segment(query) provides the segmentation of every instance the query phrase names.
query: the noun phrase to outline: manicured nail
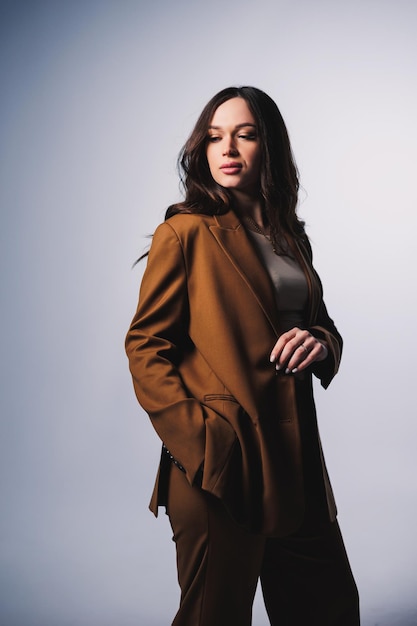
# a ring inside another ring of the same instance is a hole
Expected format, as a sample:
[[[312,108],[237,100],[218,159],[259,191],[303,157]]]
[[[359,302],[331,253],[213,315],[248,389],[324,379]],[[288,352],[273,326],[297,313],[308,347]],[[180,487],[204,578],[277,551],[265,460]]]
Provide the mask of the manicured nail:
[[[281,368],[281,366],[278,362],[276,365],[276,369],[278,372]]]
[[[293,375],[294,374],[298,372],[298,368],[294,368],[292,371]]]
[[[291,371],[288,367],[287,369],[286,367],[285,374],[287,374],[291,373]]]
[[[276,359],[276,358],[272,353],[270,357],[270,362],[273,363]]]

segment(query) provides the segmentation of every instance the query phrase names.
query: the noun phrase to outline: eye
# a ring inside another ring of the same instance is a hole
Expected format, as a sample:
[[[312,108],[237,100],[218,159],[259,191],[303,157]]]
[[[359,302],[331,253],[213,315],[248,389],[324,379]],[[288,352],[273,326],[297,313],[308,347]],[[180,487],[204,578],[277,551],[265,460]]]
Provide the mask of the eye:
[[[244,133],[238,135],[239,139],[241,139],[249,141],[254,141],[257,139],[257,135],[253,133]]]
[[[213,135],[209,135],[207,138],[207,141],[211,143],[215,143],[221,140],[221,137]]]

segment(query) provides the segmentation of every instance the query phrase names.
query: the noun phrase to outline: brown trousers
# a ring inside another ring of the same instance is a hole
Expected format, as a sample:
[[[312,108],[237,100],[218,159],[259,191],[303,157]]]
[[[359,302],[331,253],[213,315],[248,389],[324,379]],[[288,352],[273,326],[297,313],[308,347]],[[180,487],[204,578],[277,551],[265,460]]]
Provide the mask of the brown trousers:
[[[176,544],[178,576],[181,592],[180,607],[171,626],[250,626],[252,621],[252,606],[259,577],[271,626],[359,626],[359,598],[337,522],[307,523],[296,533],[283,539],[269,538],[249,533],[232,520],[219,500],[200,490],[190,486],[183,472],[172,465],[169,480],[167,509]]]

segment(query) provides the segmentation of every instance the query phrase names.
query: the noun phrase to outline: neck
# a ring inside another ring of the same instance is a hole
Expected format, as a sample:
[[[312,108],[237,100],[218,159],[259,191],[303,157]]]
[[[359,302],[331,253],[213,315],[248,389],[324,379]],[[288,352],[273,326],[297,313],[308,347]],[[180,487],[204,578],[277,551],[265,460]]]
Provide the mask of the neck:
[[[249,195],[238,192],[234,192],[233,194],[235,202],[235,206],[238,213],[241,217],[248,217],[252,219],[261,226],[264,226],[263,216],[262,203],[259,197],[253,197]]]

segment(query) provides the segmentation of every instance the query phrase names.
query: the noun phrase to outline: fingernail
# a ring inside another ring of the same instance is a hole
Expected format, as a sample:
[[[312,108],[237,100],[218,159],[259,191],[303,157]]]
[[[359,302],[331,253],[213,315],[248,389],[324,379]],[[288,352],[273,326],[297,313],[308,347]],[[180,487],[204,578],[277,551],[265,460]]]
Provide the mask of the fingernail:
[[[293,375],[294,374],[298,372],[298,368],[294,368],[292,371]]]
[[[281,368],[281,365],[277,363],[276,365],[276,369],[278,372]]]
[[[276,358],[272,353],[270,357],[270,361],[272,364],[275,360]]]
[[[287,369],[286,367],[285,374],[287,374],[291,373],[291,371],[288,367]]]

